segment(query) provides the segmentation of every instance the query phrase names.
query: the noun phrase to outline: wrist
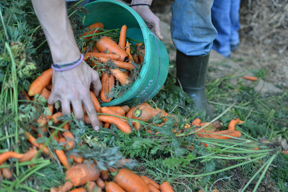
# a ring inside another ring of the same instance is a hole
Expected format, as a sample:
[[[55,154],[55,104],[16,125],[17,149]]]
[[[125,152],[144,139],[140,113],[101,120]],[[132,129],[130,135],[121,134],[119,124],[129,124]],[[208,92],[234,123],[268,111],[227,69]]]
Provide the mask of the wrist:
[[[131,5],[136,4],[147,4],[151,6],[151,5],[153,1],[154,0],[132,0],[131,3]]]

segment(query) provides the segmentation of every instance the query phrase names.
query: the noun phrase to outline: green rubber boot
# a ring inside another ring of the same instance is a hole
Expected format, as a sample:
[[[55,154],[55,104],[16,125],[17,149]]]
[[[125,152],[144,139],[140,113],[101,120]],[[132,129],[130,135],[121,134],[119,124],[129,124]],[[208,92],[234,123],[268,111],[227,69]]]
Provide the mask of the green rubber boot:
[[[206,96],[206,75],[208,67],[209,57],[209,53],[208,55],[200,56],[188,56],[177,50],[176,63],[177,74],[177,78],[183,89],[194,102],[195,106],[198,111],[203,110],[207,111],[206,112],[206,116],[211,120],[213,119],[213,113],[209,105],[208,104]]]

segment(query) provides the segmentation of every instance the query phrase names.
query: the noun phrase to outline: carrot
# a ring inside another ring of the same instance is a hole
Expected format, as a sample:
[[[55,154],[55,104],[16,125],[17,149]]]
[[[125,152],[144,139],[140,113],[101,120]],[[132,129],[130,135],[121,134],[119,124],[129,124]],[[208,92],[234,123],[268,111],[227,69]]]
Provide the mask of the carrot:
[[[21,154],[11,151],[7,151],[9,152],[5,152],[0,155],[0,164],[4,163],[4,162],[10,158],[15,158],[19,159],[23,157],[25,155]]]
[[[200,126],[201,122],[202,121],[198,118],[194,119],[191,125],[193,125]]]
[[[130,82],[128,75],[127,75],[120,70],[121,69],[116,68],[114,69],[110,68],[110,70],[114,77],[123,85],[129,84]]]
[[[164,182],[160,185],[160,189],[162,192],[166,191],[164,192],[174,192],[174,191],[171,186],[166,180],[165,182]]]
[[[120,68],[125,69],[131,70],[135,68],[135,66],[131,63],[121,61],[113,60],[113,61],[108,58],[102,57],[100,57],[98,58],[100,62],[104,63],[108,61],[110,61],[116,65],[116,66]]]
[[[109,178],[109,174],[108,170],[102,170],[100,173],[100,177],[103,181],[108,180],[109,180],[110,176]]]
[[[70,130],[70,127],[68,123],[66,123],[63,127],[63,129],[68,130]]]
[[[103,35],[101,39],[97,41],[96,46],[97,49],[101,52],[103,52],[107,50],[111,53],[117,53],[115,54],[120,55],[119,61],[124,61],[127,56],[128,58],[128,54],[125,51],[125,50],[121,48],[118,44],[108,37],[104,36]]]
[[[140,122],[135,121],[131,122],[133,123],[133,126],[135,130],[139,130],[141,127],[141,126]]]
[[[87,192],[87,190],[85,188],[81,187],[82,188],[77,188],[70,191],[71,192]]]
[[[38,152],[37,149],[30,148],[30,150],[24,154],[23,153],[23,157],[17,160],[20,162],[30,161],[37,153]]]
[[[24,96],[25,96],[26,101],[27,100],[31,100],[26,91],[25,92],[24,88],[21,94]]]
[[[100,178],[99,177],[96,181],[96,183],[102,190],[105,186],[105,185],[104,181]]]
[[[84,163],[82,164],[78,164],[68,169],[66,173],[66,180],[70,180],[72,182],[73,186],[80,186],[85,184],[89,181],[94,181],[98,179],[99,177],[100,172],[97,166],[91,163]]]
[[[235,130],[236,123],[237,124],[241,124],[245,122],[243,120],[242,122],[239,118],[235,118],[231,120],[228,125],[228,130]]]
[[[133,56],[131,54],[131,50],[129,42],[127,40],[126,46],[126,50],[124,51],[126,51],[128,55],[128,59],[131,60],[128,62],[134,61]]]
[[[84,159],[78,154],[71,154],[73,155],[69,155],[71,156],[68,158],[73,159],[74,162],[78,164],[79,164],[83,163]]]
[[[41,75],[34,80],[31,84],[28,91],[28,95],[31,96],[36,96],[34,95],[39,94],[44,87],[50,84],[51,80],[52,80],[53,70],[52,68],[51,68],[47,70],[42,73],[42,75]]]
[[[68,192],[73,186],[73,184],[69,181],[65,182],[66,183],[62,186],[59,186],[57,190],[56,188],[56,192]]]
[[[153,117],[159,114],[161,114],[161,117],[170,116],[169,114],[162,110],[155,109],[150,106],[151,105],[141,104],[136,107],[132,118],[139,120],[146,121],[147,121]]]
[[[147,185],[151,184],[149,183],[151,182],[147,179],[143,177],[141,176],[143,175],[140,176]]]
[[[51,93],[45,86],[40,93],[40,95],[46,99],[48,99]]]
[[[108,182],[105,187],[106,192],[125,192],[119,185],[113,182]]]
[[[91,124],[91,122],[89,117],[86,113],[84,116],[84,123],[89,124]]]
[[[127,112],[126,117],[131,118],[133,118],[133,113],[134,115],[135,109],[137,107],[133,107]]]
[[[120,31],[120,34],[119,41],[118,45],[123,49],[125,48],[126,36],[127,30],[127,26],[125,25],[123,25]]]
[[[92,57],[101,58],[99,57],[104,58],[105,58],[113,60],[116,60],[120,58],[120,56],[116,54],[112,53],[102,53],[92,52],[89,52],[85,53],[84,61],[85,59],[85,61]]]
[[[148,185],[144,182],[142,178],[130,170],[123,168],[124,169],[120,169],[117,174],[114,178],[114,181],[127,192],[139,191],[144,192],[149,192],[149,190]]]
[[[52,83],[51,83],[44,88],[48,89],[50,92],[52,89]]]
[[[102,107],[101,109],[102,113],[113,115],[119,116],[123,116],[123,115],[113,110],[109,107]]]
[[[27,137],[27,140],[34,146],[40,149],[42,148],[43,144],[38,144],[36,140],[30,133],[26,132],[25,133]],[[48,147],[45,146],[42,150],[46,155],[47,153],[50,157],[54,158],[53,155],[52,156],[48,148]]]
[[[63,146],[64,148],[66,143],[67,142],[65,138],[60,138],[57,142]]]
[[[155,185],[149,184],[148,183],[148,187],[150,191],[151,192],[159,192],[161,191],[154,186]]]
[[[5,178],[8,179],[12,178],[12,174],[10,170],[8,169],[10,168],[2,168],[2,173]]]
[[[126,114],[130,109],[131,108],[127,105],[123,105],[125,106],[122,106],[122,108],[125,112]]]
[[[63,150],[61,150],[55,149],[55,152],[59,160],[65,168],[69,169],[71,167],[69,163],[66,155],[65,154]]]
[[[114,106],[109,106],[111,107],[106,107],[116,112],[121,116],[125,116],[125,112],[126,113],[124,109],[122,107]]]
[[[71,150],[74,146],[74,137],[70,131],[65,131],[63,135],[67,141],[67,144],[65,146],[66,150]]]
[[[138,58],[141,64],[144,60],[145,52],[145,48],[143,43],[139,43],[136,48],[138,53]]]
[[[101,30],[98,30],[97,28],[103,29],[104,27],[103,23],[97,22],[99,23],[95,23],[91,25],[88,27],[86,28],[90,30],[89,31],[84,33],[83,36],[92,34],[97,33]],[[83,39],[89,39],[93,37],[91,37],[86,37]],[[96,31],[91,29],[95,29],[93,28],[97,29]],[[80,37],[82,36],[81,34]]]
[[[231,137],[237,137],[237,138],[241,137],[241,132],[234,130],[225,130],[221,131],[216,131],[218,132],[209,131],[203,132],[207,134],[197,134],[197,136],[202,137],[208,138],[221,139],[234,139]]]
[[[110,128],[110,123],[104,123],[104,126],[102,127],[106,128]]]
[[[99,102],[94,93],[90,91],[90,94],[92,102],[95,108],[97,113],[101,113],[101,106]]]
[[[121,119],[117,117],[103,115],[99,115],[98,117],[99,121],[101,121],[115,124],[122,132],[127,133],[131,133],[132,131],[131,127]]]
[[[146,176],[142,175],[141,174],[141,178],[144,178],[148,180],[150,184],[157,188],[158,189],[160,189],[160,185],[158,184],[153,180]]]
[[[59,122],[58,117],[62,117],[63,116],[62,112],[58,112],[54,113],[51,117],[51,119],[53,119],[55,124]]]
[[[52,105],[48,105],[48,110],[49,108],[50,113],[51,114],[47,115],[42,114],[37,120],[39,126],[41,127],[45,126],[48,122],[48,120],[50,120],[53,113],[53,111],[54,107]]]
[[[133,54],[133,61],[137,64],[139,64],[139,59],[137,54],[135,54],[137,53]]]
[[[96,187],[98,187],[95,182],[91,181],[89,181],[88,183],[87,181],[86,188],[88,191],[89,192],[95,192]]]
[[[108,73],[104,73],[101,78],[102,88],[100,92],[100,97],[103,102],[108,102],[112,100],[112,97],[108,95],[111,91],[113,87],[114,89],[115,83],[115,79],[113,75],[111,74],[109,77]]]
[[[99,52],[95,46],[92,47],[92,52],[95,53],[99,53]]]
[[[257,81],[259,79],[257,77],[247,76],[243,76],[243,78],[251,81]]]

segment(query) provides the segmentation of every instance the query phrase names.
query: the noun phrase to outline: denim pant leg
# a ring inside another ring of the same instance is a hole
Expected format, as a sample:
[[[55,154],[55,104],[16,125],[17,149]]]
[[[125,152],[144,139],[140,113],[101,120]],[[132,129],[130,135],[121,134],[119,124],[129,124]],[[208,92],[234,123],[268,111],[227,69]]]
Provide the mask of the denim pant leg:
[[[230,45],[235,45],[239,44],[239,36],[238,31],[240,28],[239,17],[239,13],[241,0],[232,0],[231,5],[230,17],[231,21],[231,32],[230,41]]]
[[[231,27],[230,11],[231,7],[231,1],[235,1],[233,0],[214,0],[214,2],[212,8],[212,20],[213,24],[217,30],[218,31],[218,35],[215,40],[214,40],[212,49],[216,50],[218,52],[227,58],[231,53],[230,45]]]
[[[176,48],[183,53],[189,56],[207,55],[210,51],[212,46],[213,40],[217,37],[217,32],[215,28],[212,23],[211,16],[211,8],[214,0],[175,0],[171,7],[172,16],[171,23],[171,34],[173,42]]]

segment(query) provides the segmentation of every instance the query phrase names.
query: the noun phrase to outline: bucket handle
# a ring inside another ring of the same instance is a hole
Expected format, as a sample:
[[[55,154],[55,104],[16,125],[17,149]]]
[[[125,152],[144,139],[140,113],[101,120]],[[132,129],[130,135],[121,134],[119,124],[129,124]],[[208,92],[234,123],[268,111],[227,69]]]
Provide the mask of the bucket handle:
[[[158,53],[159,62],[158,65],[159,63],[158,72],[157,78],[154,84],[154,86],[150,93],[148,94],[147,95],[145,98],[143,98],[141,102],[143,103],[154,91],[156,87],[157,83],[159,79],[161,66],[161,62],[160,51],[159,47],[156,37],[157,36],[153,33],[149,33],[149,35],[153,35],[156,45]]]

